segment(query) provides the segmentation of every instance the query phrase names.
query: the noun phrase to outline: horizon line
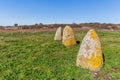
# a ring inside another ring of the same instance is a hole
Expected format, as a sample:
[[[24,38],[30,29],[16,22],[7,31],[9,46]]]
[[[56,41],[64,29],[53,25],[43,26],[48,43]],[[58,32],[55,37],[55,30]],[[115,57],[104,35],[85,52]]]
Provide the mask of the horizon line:
[[[13,25],[18,24],[18,26],[28,26],[38,24],[38,25],[41,24],[46,25],[59,24],[82,24],[89,23],[93,23],[106,24],[117,24],[115,25],[119,24],[120,24],[120,23],[116,23],[106,22],[83,22],[79,23],[75,22],[67,23],[41,23],[43,22],[37,23],[38,22],[31,24],[23,24],[15,23],[11,25],[6,25],[8,24],[4,25],[0,24],[0,26],[15,26]]]

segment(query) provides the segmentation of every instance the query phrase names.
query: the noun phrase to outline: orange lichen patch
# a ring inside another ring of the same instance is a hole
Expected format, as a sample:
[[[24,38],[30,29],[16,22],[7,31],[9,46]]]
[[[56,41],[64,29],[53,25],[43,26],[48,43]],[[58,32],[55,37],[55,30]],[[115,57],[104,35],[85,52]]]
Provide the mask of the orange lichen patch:
[[[92,39],[96,39],[97,37],[96,33],[94,29],[90,30],[90,36]]]

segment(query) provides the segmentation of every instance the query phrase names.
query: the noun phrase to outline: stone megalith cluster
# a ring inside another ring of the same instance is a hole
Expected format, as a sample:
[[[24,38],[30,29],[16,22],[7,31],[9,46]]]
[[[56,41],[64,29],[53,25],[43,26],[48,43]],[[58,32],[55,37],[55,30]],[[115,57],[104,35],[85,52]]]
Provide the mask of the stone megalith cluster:
[[[62,40],[62,32],[61,27],[58,27],[56,31],[56,33],[54,39],[55,40]]]
[[[79,49],[79,51],[77,57],[76,64],[77,66],[81,66],[82,68],[89,69],[91,71],[95,72],[100,71],[100,70],[103,65],[103,56],[102,52],[101,45],[99,38],[94,29],[90,29],[92,30],[89,30],[82,41],[81,45]],[[72,45],[76,44],[76,42],[73,30],[72,29],[70,26],[66,26],[63,31],[63,37],[62,34],[61,27],[58,28],[55,35],[54,40],[62,40],[62,44],[66,47],[68,47]]]
[[[82,68],[89,69],[91,71],[92,71],[96,72],[100,70],[103,64],[103,57],[102,53],[101,46],[99,39],[95,31],[95,30],[92,29],[89,31],[88,32],[84,38],[81,44],[77,57],[76,64],[77,66],[81,66]]]
[[[70,26],[66,26],[63,31],[63,37],[62,42],[64,46],[68,47],[72,45],[76,44],[76,42],[73,30],[72,29]]]
[[[65,26],[64,31],[63,29],[63,33],[62,35],[62,30],[60,26],[56,31],[56,33],[54,37],[54,40],[62,40],[62,42],[65,47],[68,47],[72,45],[76,44],[76,42],[73,30],[72,29],[70,26]]]

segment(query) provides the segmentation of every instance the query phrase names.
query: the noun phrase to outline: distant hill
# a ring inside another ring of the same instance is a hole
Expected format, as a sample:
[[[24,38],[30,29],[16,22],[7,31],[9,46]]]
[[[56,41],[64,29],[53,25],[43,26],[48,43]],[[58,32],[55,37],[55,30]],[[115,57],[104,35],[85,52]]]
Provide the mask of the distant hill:
[[[6,27],[0,26],[0,29],[49,29],[56,28],[60,26],[63,28],[67,25],[72,26],[70,27],[78,29],[83,30],[88,30],[92,28],[98,30],[120,30],[120,24],[116,24],[106,23],[84,23],[78,24],[74,23],[70,24],[45,24],[39,23],[41,24],[27,25],[20,25],[16,24],[13,26],[4,26]]]

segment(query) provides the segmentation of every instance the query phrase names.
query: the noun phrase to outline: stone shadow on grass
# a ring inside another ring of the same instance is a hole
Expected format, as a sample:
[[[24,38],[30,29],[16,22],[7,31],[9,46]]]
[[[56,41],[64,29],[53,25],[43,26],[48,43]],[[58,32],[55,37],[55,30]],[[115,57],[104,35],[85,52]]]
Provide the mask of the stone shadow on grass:
[[[77,44],[80,44],[80,41],[76,41]]]

